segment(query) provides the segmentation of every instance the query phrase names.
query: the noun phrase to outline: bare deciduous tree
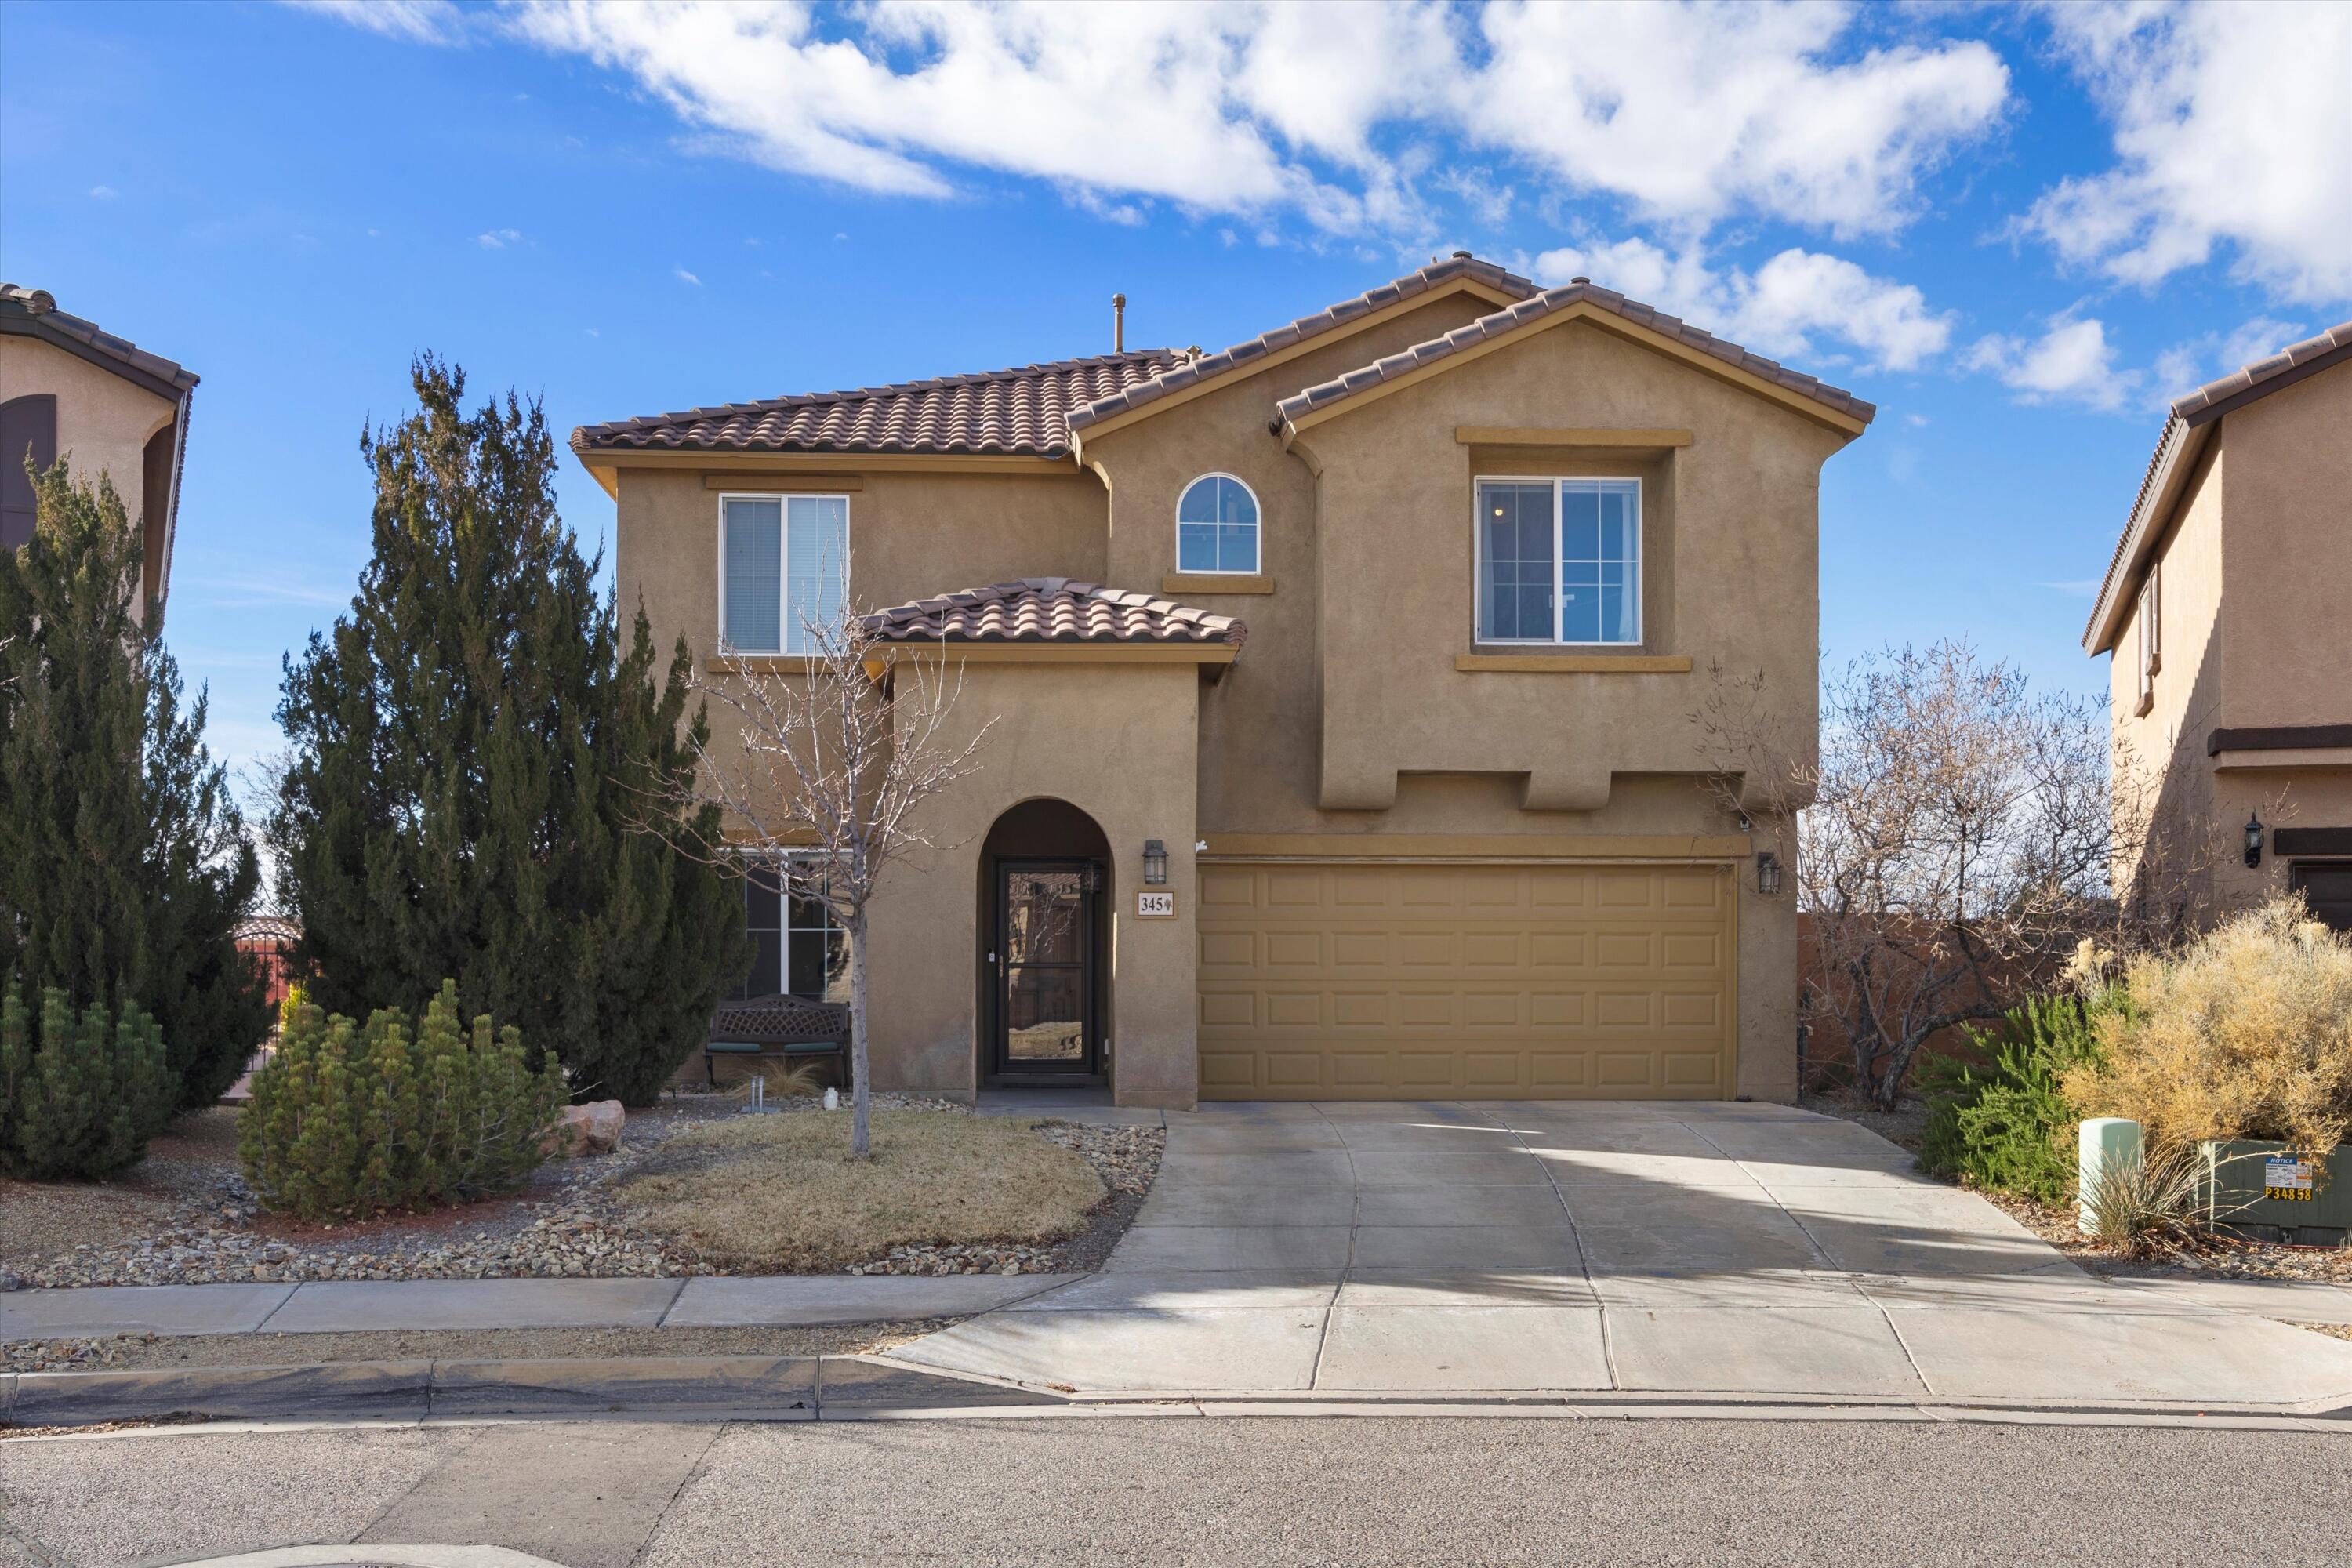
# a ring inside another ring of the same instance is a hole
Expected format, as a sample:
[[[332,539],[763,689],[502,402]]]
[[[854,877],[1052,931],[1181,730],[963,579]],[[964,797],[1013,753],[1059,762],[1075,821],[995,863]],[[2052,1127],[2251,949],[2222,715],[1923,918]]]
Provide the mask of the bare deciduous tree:
[[[1969,644],[1945,642],[1926,649],[1893,648],[1853,663],[1825,681],[1821,696],[1821,752],[1817,763],[1796,753],[1761,676],[1741,679],[1717,669],[1712,696],[1693,719],[1719,772],[1712,786],[1724,802],[1786,833],[1794,821],[1797,900],[1811,922],[1818,961],[1806,981],[1805,1007],[1845,1035],[1857,1092],[1892,1107],[1921,1045],[1942,1028],[1994,1016],[2063,963],[2084,934],[2113,932],[2118,910],[2107,889],[2116,836],[2107,787],[2108,725],[2104,703],[2070,694],[2038,694],[2007,664],[1984,664]]]
[[[803,622],[808,645],[805,673],[767,673],[751,666],[721,679],[697,679],[697,689],[718,711],[733,714],[735,724],[717,723],[698,752],[692,802],[719,805],[728,820],[728,844],[702,847],[710,858],[764,858],[784,868],[791,892],[820,901],[847,939],[851,1012],[852,1156],[863,1159],[870,1153],[868,1048],[868,925],[870,902],[887,868],[916,850],[940,847],[919,817],[922,805],[972,772],[993,717],[961,740],[948,722],[962,689],[961,666],[950,668],[937,647],[921,650],[877,639],[859,613],[845,610],[837,619]]]

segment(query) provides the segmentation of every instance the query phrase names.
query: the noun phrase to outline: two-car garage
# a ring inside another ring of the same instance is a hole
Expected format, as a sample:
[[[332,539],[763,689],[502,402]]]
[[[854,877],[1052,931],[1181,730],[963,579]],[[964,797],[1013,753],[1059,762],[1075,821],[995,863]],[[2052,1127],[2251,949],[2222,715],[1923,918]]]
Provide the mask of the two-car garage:
[[[1200,1092],[1202,1100],[1584,1099],[1727,1099],[1735,1082],[1735,915],[1730,868],[1718,864],[1266,860],[1202,862],[1197,913]]]

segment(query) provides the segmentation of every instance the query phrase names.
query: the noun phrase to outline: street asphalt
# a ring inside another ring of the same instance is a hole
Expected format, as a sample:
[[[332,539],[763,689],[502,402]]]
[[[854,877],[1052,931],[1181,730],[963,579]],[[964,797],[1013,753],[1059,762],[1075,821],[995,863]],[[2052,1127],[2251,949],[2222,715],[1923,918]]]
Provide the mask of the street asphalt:
[[[1775,1421],[1342,1418],[1314,1420],[1106,1418],[739,1426],[628,1423],[172,1430],[0,1442],[0,1565],[68,1568],[177,1563],[310,1542],[358,1542],[333,1563],[456,1562],[397,1550],[432,1543],[500,1545],[570,1568],[778,1563],[1812,1563],[2313,1564],[2343,1561],[2352,1487],[2352,1433]]]

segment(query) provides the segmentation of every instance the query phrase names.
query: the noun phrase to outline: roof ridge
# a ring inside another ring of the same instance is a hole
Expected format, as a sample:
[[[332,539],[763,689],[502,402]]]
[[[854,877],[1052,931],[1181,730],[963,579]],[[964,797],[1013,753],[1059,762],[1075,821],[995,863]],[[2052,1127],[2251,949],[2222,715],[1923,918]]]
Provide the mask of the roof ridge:
[[[2207,407],[2270,380],[2315,358],[2352,343],[2352,321],[2347,321],[2197,387],[2168,404],[2171,415],[2189,419]]]
[[[9,329],[13,332],[39,336],[56,335],[88,348],[121,367],[170,386],[175,394],[185,394],[200,384],[201,376],[176,362],[140,347],[132,341],[102,329],[90,321],[58,309],[50,291],[0,281],[0,315],[26,322],[26,326]]]
[[[1867,423],[1875,416],[1875,405],[1837,387],[1604,287],[1579,280],[1532,295],[1437,337],[1385,356],[1278,400],[1268,426],[1276,433],[1296,418],[1339,402],[1369,387],[1436,362],[1579,303],[1587,303]]]
[[[1457,276],[1466,276],[1524,298],[1538,292],[1533,281],[1463,251],[1226,349],[1183,360],[1143,382],[1073,408],[1066,419],[1073,432],[1241,366],[1293,343],[1326,332],[1396,302],[1428,291],[1432,287]]]

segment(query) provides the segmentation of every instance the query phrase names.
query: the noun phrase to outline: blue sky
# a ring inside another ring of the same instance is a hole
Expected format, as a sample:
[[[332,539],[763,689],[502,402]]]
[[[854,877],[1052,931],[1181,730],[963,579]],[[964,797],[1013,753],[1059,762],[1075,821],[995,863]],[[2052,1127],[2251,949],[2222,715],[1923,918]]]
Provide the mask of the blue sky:
[[[1554,283],[1580,271],[1876,401],[1879,420],[1823,477],[1823,644],[1833,658],[1884,642],[1966,636],[2049,685],[2105,689],[2074,640],[2171,395],[2352,313],[2352,6],[1539,7],[755,5],[100,3],[0,9],[0,274],[199,372],[168,634],[191,681],[211,685],[215,750],[239,766],[273,748],[278,659],[347,601],[368,546],[369,483],[355,449],[362,423],[403,413],[413,350],[455,357],[480,392],[512,385],[542,397],[554,427],[671,408],[1059,358],[1108,349],[1108,296],[1127,292],[1130,343],[1226,345],[1465,246]],[[565,518],[591,543],[610,536],[612,504],[567,457],[560,479]]]

